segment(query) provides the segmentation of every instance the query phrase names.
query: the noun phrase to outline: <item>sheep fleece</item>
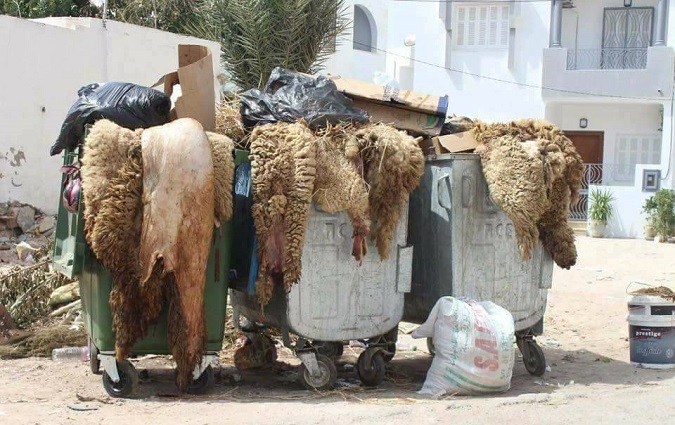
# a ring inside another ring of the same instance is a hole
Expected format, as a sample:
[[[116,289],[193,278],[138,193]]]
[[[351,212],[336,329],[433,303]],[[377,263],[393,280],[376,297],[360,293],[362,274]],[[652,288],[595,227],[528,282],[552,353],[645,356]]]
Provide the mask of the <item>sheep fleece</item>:
[[[201,359],[205,349],[206,337],[204,314],[204,297],[206,270],[214,226],[214,169],[210,143],[201,125],[195,120],[186,118],[161,126],[145,130],[142,135],[143,171],[143,222],[139,255],[141,275],[141,286],[154,283],[153,275],[158,273],[174,296],[169,297],[169,341],[178,372],[177,382],[180,389],[184,390],[192,381],[192,372]]]
[[[141,198],[142,182],[141,131],[133,131],[123,128],[108,120],[99,120],[94,124],[85,141],[81,170],[83,179],[82,188],[84,201],[85,239],[99,261],[110,271],[113,284],[109,299],[116,342],[116,356],[120,361],[125,358],[129,350],[138,339],[146,335],[149,324],[154,321],[159,313],[143,308],[143,296],[138,285],[138,249],[140,241],[142,210]]]
[[[260,303],[264,307],[271,297],[276,281],[283,277],[283,286],[288,290],[301,279],[301,258],[314,188],[314,182],[316,174],[316,149],[312,132],[304,125],[300,123],[291,124],[280,123],[264,125],[256,128],[251,135],[252,180],[253,198],[252,213],[258,239],[258,254],[260,262],[256,287],[256,294]]]
[[[514,223],[521,255],[526,261],[530,256],[538,237],[559,267],[568,269],[576,263],[577,256],[574,233],[567,221],[570,203],[577,199],[583,175],[583,163],[572,143],[560,130],[547,122],[539,120],[523,120],[506,123],[486,124],[477,122],[472,131],[480,144],[476,150],[481,156],[485,177],[494,199]]]

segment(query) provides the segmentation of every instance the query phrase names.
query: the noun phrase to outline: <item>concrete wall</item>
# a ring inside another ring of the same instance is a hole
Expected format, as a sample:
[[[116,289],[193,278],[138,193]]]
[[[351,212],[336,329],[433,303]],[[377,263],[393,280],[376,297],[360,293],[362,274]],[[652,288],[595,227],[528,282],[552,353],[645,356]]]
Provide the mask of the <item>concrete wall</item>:
[[[653,195],[653,193],[641,192],[629,187],[601,186],[597,187],[602,190],[609,189],[615,197],[614,205],[614,212],[607,225],[605,233],[605,237],[612,238],[644,238],[644,233],[645,217],[641,212],[642,207],[646,199]]]
[[[77,90],[82,86],[93,82],[126,81],[144,85],[154,84],[162,75],[177,69],[177,44],[201,44],[209,47],[214,56],[214,70],[217,75],[219,68],[219,44],[141,27],[108,21],[105,29],[99,19],[50,18],[36,22],[0,15],[0,56],[4,59],[0,71],[3,93],[0,102],[0,116],[4,120],[0,130],[0,201],[15,200],[33,205],[49,213],[54,213],[58,205],[61,156],[49,157],[49,149],[56,139],[68,110],[77,97]]]
[[[646,223],[646,215],[641,212],[646,199],[654,195],[654,192],[642,192],[642,185],[643,169],[654,169],[654,166],[636,165],[636,180],[634,186],[630,187],[606,186],[589,186],[589,194],[591,189],[609,190],[614,196],[615,200],[613,204],[614,209],[613,214],[608,223],[605,233],[605,237],[614,238],[644,238],[644,226]],[[589,197],[589,209],[591,204]],[[664,188],[663,181],[661,187]]]
[[[385,54],[381,52],[387,48],[388,12],[391,2],[379,0],[346,0],[345,4],[348,14],[348,18],[353,21],[354,17],[354,6],[358,5],[368,11],[375,24],[376,39],[377,49],[371,52],[353,49],[353,29],[339,38],[336,53],[327,61],[324,72],[341,75],[347,78],[352,78],[372,82],[375,72],[386,72]]]
[[[543,83],[544,87],[558,90],[543,90],[543,96],[548,100],[567,100],[584,98],[589,99],[601,96],[610,96],[620,100],[624,98],[650,99],[657,101],[668,99],[673,89],[673,69],[675,69],[675,54],[672,47],[652,47],[648,49],[646,69],[614,70],[567,70],[567,60],[568,48],[550,48],[544,50],[543,59]]]
[[[326,71],[372,81],[373,72],[387,70],[392,76],[397,71],[391,66],[394,61],[398,61],[399,76],[412,79],[410,87],[417,91],[441,96],[449,94],[450,104],[449,114],[466,115],[490,121],[544,116],[544,104],[541,98],[541,90],[537,88],[542,82],[542,50],[548,46],[550,21],[550,3],[514,3],[510,43],[510,48],[471,50],[452,47],[452,34],[446,30],[446,23],[439,15],[439,2],[388,2],[363,0],[358,2],[369,7],[378,24],[378,47],[389,52],[364,53],[377,56],[377,60],[365,61],[359,51],[348,52],[351,43],[345,43],[329,63]],[[405,39],[415,37],[415,48],[405,47]],[[408,86],[407,81],[402,81],[402,86]],[[412,54],[414,61],[408,60]],[[404,68],[411,65],[413,69]]]
[[[670,141],[668,137],[663,138],[663,133],[658,131],[660,124],[659,104],[633,104],[611,103],[600,104],[578,103],[548,104],[546,118],[565,131],[604,131],[604,164],[616,164],[616,140],[618,135],[627,134],[662,135],[661,156],[662,161],[667,164],[668,156],[668,145]],[[588,127],[584,129],[579,128],[579,122],[580,118],[586,118],[588,122]]]

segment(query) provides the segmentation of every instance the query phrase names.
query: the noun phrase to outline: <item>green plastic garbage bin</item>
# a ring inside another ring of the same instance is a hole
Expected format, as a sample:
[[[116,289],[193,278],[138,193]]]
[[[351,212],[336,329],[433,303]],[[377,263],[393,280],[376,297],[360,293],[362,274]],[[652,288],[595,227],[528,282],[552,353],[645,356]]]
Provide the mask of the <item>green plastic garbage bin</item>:
[[[124,397],[132,394],[137,379],[136,372],[130,362],[120,364],[114,360],[115,341],[109,297],[112,287],[111,274],[98,260],[87,245],[84,234],[83,201],[80,202],[78,214],[68,211],[59,200],[53,260],[54,269],[70,277],[79,279],[80,292],[85,324],[88,335],[92,371],[97,374],[103,365],[103,381],[105,389],[111,396]],[[214,230],[214,237],[207,268],[205,295],[205,319],[207,334],[207,350],[205,358],[196,373],[196,379],[188,391],[192,393],[204,393],[213,385],[213,371],[210,364],[221,350],[224,332],[233,229],[231,221]],[[167,310],[166,305],[157,323],[149,329],[147,336],[135,344],[131,351],[133,355],[156,354],[161,355],[170,354],[167,333]],[[71,164],[79,159],[78,151],[67,151],[64,155],[64,165]],[[246,157],[237,152],[235,156],[237,165]]]

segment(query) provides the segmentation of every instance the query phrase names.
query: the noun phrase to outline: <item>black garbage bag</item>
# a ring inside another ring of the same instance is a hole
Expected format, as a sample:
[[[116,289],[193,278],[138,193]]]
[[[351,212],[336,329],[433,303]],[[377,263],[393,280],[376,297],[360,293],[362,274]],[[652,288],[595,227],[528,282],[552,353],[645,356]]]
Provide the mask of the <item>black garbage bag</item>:
[[[315,78],[277,67],[272,72],[263,91],[252,89],[245,92],[240,96],[240,111],[244,125],[249,130],[257,125],[278,122],[294,122],[303,117],[312,129],[324,128],[329,124],[336,124],[340,122],[367,122],[369,118],[367,112],[355,107],[352,100],[338,91],[334,82],[324,76]]]
[[[141,128],[147,128],[168,123],[170,119],[171,100],[167,95],[157,90],[130,83],[120,82],[110,82],[101,84],[95,83],[81,87],[78,91],[79,98],[71,107],[63,124],[59,135],[55,143],[50,150],[50,156],[57,155],[65,149],[75,149],[82,140],[85,125],[91,124],[100,119],[108,119],[123,127],[134,130]]]
[[[440,132],[440,136],[454,134],[464,132],[470,130],[474,125],[473,121],[469,118],[465,117],[453,117],[445,121],[442,127]]]

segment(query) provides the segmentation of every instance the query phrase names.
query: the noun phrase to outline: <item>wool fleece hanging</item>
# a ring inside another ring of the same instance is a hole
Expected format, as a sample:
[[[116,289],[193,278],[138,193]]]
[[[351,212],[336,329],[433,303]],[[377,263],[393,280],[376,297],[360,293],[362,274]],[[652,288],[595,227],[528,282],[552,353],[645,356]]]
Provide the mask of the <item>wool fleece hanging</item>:
[[[163,285],[169,297],[169,342],[178,371],[177,383],[179,388],[184,389],[192,382],[191,373],[199,362],[205,350],[206,336],[204,313],[204,294],[207,263],[211,245],[214,225],[214,170],[210,143],[201,125],[194,119],[181,119],[166,125],[149,129],[142,134],[143,173],[143,222],[139,255],[141,276],[140,287],[156,294],[153,285]],[[161,310],[162,298],[153,298],[154,304],[149,307],[155,311]]]
[[[134,343],[147,334],[149,326],[158,320],[163,307],[169,308],[169,346],[177,364],[179,389],[184,390],[191,381],[191,374],[203,354],[206,335],[204,320],[204,293],[206,268],[214,228],[232,218],[232,189],[234,169],[233,143],[229,138],[205,131],[196,120],[180,119],[166,125],[145,130],[131,131],[106,120],[98,121],[92,128],[85,142],[85,154],[82,161],[85,231],[87,242],[98,259],[110,271],[113,282],[110,298],[118,361],[127,357]]]
[[[570,204],[578,199],[583,173],[583,163],[572,143],[560,129],[545,121],[533,120],[522,120],[505,123],[486,124],[478,121],[473,130],[476,139],[480,144],[475,152],[480,154],[484,173],[491,195],[513,222],[521,255],[524,260],[529,260],[538,239],[561,268],[568,269],[576,264],[577,254],[574,233],[567,221]]]

